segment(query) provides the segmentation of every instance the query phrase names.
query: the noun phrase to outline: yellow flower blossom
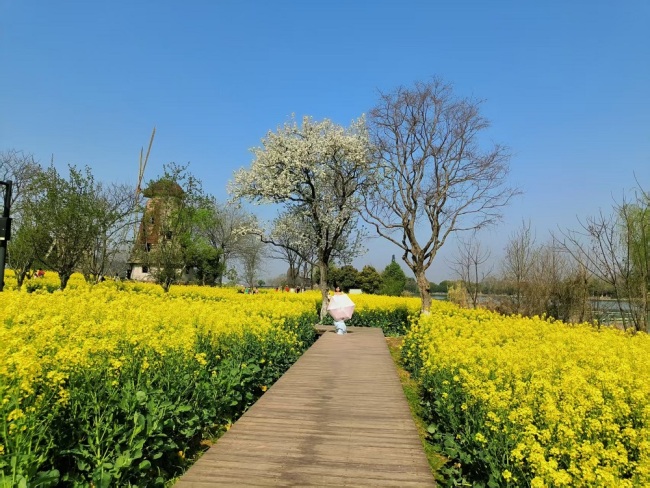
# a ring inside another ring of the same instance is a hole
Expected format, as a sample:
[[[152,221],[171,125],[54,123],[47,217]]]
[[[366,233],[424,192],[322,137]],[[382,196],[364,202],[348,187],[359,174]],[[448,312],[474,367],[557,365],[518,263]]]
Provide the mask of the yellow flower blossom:
[[[477,426],[469,434],[478,442],[490,445],[490,452],[511,457],[508,472],[517,477],[517,470],[524,470],[532,486],[626,486],[627,480],[634,480],[632,486],[650,486],[650,427],[650,336],[646,334],[629,335],[614,329],[596,329],[588,324],[569,325],[540,318],[507,317],[484,310],[462,310],[450,304],[433,303],[431,313],[416,320],[402,345],[407,365],[415,366],[433,398],[449,396],[439,408],[453,410],[452,416],[461,416],[461,422]],[[453,378],[454,388],[450,389],[447,378]],[[462,418],[470,415],[479,415],[475,418]]]

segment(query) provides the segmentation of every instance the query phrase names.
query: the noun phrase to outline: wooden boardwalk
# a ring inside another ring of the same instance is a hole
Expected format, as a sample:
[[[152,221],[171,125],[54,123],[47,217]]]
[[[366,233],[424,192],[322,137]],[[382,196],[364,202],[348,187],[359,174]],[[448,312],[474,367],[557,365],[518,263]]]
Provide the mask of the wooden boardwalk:
[[[174,486],[178,488],[281,486],[302,487],[310,486],[363,487],[431,487],[435,484],[381,329],[351,327],[347,335],[339,336],[329,330],[243,415],[223,437],[202,456]]]

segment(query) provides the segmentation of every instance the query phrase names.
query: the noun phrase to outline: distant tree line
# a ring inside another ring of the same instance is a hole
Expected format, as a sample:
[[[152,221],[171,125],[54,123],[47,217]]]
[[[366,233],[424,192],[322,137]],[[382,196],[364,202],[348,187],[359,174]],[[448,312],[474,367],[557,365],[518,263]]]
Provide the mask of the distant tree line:
[[[290,282],[316,281],[324,299],[333,283],[385,294],[419,293],[422,313],[429,312],[434,289],[425,274],[451,235],[461,243],[454,267],[459,279],[447,292],[473,306],[478,306],[491,274],[484,270],[490,254],[475,237],[477,232],[500,221],[503,209],[520,191],[508,183],[510,154],[506,147],[482,137],[490,122],[480,114],[481,100],[456,96],[451,85],[437,78],[380,93],[376,105],[346,128],[329,120],[293,119],[265,135],[260,146],[253,149],[251,165],[234,173],[228,187],[232,200],[223,204],[204,192],[200,181],[183,166],[168,163],[163,174],[148,183],[151,199],[140,205],[138,188],[96,182],[89,168],[69,167],[68,174],[61,174],[52,166],[45,168],[23,153],[8,150],[0,159],[0,178],[16,182],[13,199],[14,235],[8,246],[9,265],[15,270],[20,284],[36,266],[58,271],[64,288],[72,271],[81,271],[89,282],[123,270],[127,261],[139,260],[164,289],[189,277],[205,285],[242,282],[253,287],[267,256],[287,262]],[[503,311],[526,314],[542,313],[565,320],[590,319],[588,298],[596,286],[609,290],[627,321],[624,326],[647,331],[649,318],[650,226],[648,194],[639,189],[632,201],[618,204],[611,215],[602,214],[581,223],[582,230],[553,236],[550,244],[536,244],[527,224],[509,242],[498,282],[507,299],[497,303]],[[367,231],[363,224],[400,249],[400,257],[414,278],[405,278],[395,260],[381,273],[365,268],[355,274],[346,265],[362,254]],[[240,208],[239,201],[273,205],[279,212],[272,222],[261,222]],[[171,190],[163,197],[152,190],[162,187]],[[320,315],[327,314],[325,298]]]
[[[14,270],[19,287],[39,268],[57,272],[61,281],[61,289],[65,289],[72,272],[80,272],[90,284],[112,277],[126,278],[129,261],[142,262],[151,272],[151,277],[167,291],[172,284],[181,282],[191,268],[194,282],[209,285],[242,279],[253,285],[260,267],[262,252],[259,238],[245,231],[256,218],[236,206],[221,203],[203,192],[200,181],[189,172],[187,167],[172,163],[165,165],[163,175],[151,180],[143,192],[145,196],[153,196],[153,188],[165,188],[163,209],[139,204],[135,188],[126,184],[107,184],[96,180],[89,167],[79,168],[70,164],[66,175],[52,165],[43,168],[31,155],[15,150],[0,152],[0,180],[13,182],[11,207],[12,235],[7,247],[7,266]],[[144,222],[160,219],[156,226],[147,227]],[[156,236],[146,235],[146,229],[155,229]]]
[[[616,323],[626,330],[648,331],[650,322],[650,195],[639,187],[621,202],[615,202],[609,214],[602,211],[597,215],[578,222],[579,230],[563,230],[551,235],[548,242],[538,243],[529,222],[524,222],[510,237],[497,273],[484,269],[486,254],[476,237],[460,244],[453,264],[458,280],[451,288],[450,298],[468,306],[490,306],[504,313],[515,313],[529,316],[544,315],[568,322],[607,321],[614,315]]]

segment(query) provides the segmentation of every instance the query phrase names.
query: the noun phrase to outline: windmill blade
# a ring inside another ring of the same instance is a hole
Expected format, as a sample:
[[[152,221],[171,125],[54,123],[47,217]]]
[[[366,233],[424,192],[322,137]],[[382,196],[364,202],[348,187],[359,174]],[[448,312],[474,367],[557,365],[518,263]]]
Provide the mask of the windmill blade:
[[[143,148],[141,148],[139,164],[139,171],[138,178],[135,195],[135,202],[137,206],[139,194],[141,193],[141,186],[145,171],[154,139],[156,130],[154,125],[152,132],[149,143],[146,155],[143,161]]]
[[[137,238],[139,218],[138,217],[138,208],[141,192],[142,194],[142,183],[146,167],[154,139],[156,130],[155,125],[152,131],[146,155],[143,160],[143,148],[141,148],[139,162],[139,169],[138,178],[134,195],[134,207],[135,213],[133,235],[134,243]]]

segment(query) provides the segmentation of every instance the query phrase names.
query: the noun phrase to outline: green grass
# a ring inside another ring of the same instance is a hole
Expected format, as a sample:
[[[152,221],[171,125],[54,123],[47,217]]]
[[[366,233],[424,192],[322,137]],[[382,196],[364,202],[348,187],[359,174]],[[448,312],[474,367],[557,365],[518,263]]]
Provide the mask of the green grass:
[[[432,472],[437,482],[444,484],[444,479],[441,470],[447,461],[445,457],[436,452],[432,444],[427,441],[428,434],[427,425],[423,417],[423,410],[420,401],[421,397],[418,383],[410,377],[410,373],[403,368],[400,351],[403,338],[399,337],[389,337],[386,338],[392,358],[396,366],[401,383],[406,397],[422,444]]]

